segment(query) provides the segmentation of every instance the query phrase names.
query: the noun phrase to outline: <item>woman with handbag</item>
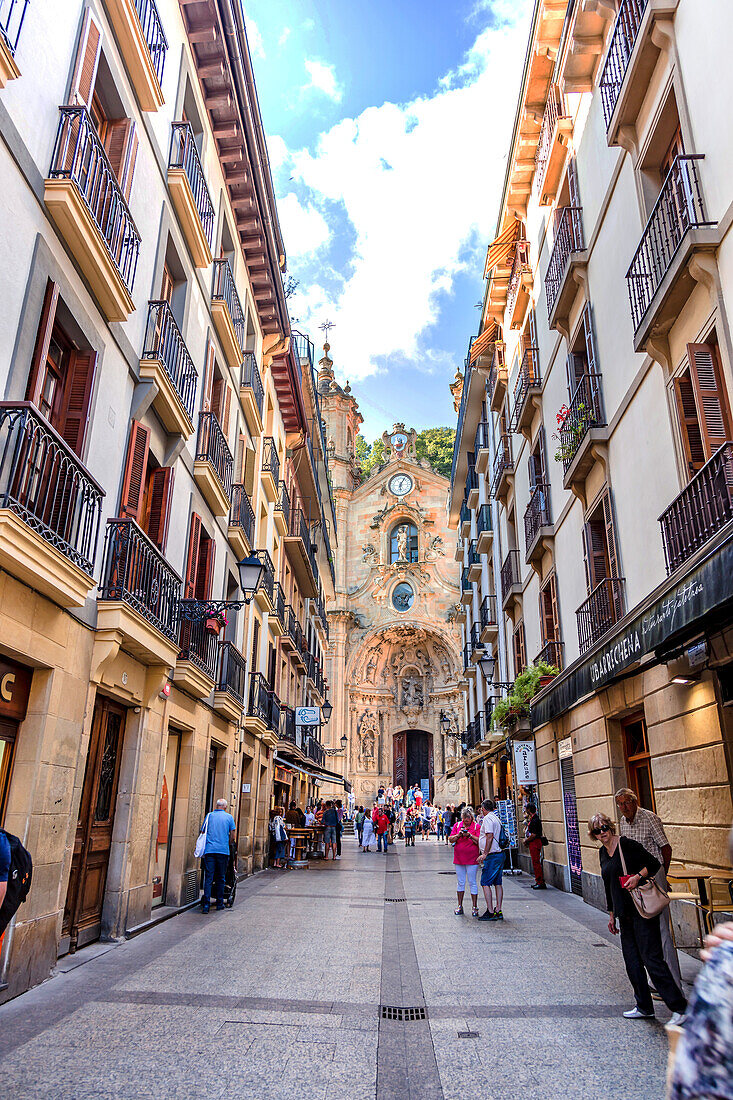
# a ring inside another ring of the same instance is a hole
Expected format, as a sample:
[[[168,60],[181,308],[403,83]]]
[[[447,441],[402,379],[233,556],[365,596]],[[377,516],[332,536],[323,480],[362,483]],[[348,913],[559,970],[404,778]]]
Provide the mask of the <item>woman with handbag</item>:
[[[597,813],[589,820],[589,837],[601,841],[600,862],[609,911],[609,931],[615,935],[620,930],[622,951],[628,976],[635,993],[635,1007],[622,1014],[629,1019],[654,1018],[655,1013],[647,975],[647,970],[658,993],[673,1014],[671,1023],[680,1024],[687,1006],[686,998],[676,983],[663,956],[659,916],[670,900],[652,880],[660,865],[657,859],[631,838],[619,838],[613,821],[603,813]]]
[[[530,853],[535,880],[532,889],[541,890],[546,889],[541,857],[543,842],[543,834],[541,820],[533,803],[528,803],[526,810],[527,818],[525,832],[525,841]]]

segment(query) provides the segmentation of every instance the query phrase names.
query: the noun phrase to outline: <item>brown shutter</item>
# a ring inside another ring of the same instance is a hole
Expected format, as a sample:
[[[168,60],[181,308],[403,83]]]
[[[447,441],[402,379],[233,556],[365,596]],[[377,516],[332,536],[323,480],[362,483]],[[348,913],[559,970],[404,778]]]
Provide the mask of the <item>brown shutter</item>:
[[[82,104],[89,107],[96,79],[102,40],[102,30],[89,7],[84,16],[70,92],[69,103],[73,105]]]
[[[576,391],[578,386],[587,373],[587,363],[585,357],[581,354],[572,352],[568,354],[566,365],[568,388],[569,398],[572,399]]]
[[[730,416],[727,397],[715,346],[704,344],[688,344],[687,349],[690,362],[690,372],[695,396],[706,459],[710,458],[717,449],[730,438]]]
[[[209,336],[206,357],[206,363],[205,367],[202,391],[202,410],[207,411],[212,408],[212,394],[214,363],[215,353],[213,344]]]
[[[32,362],[26,392],[26,399],[39,406],[45,370],[54,323],[59,293],[59,285],[49,279],[47,283]]]
[[[244,452],[244,465],[243,482],[245,487],[245,491],[251,502],[254,498],[256,461],[256,452],[249,447],[245,447]]]
[[[104,138],[103,143],[108,159],[119,183],[122,177],[128,138],[132,124],[129,119],[122,119],[110,120],[104,124]]]
[[[121,177],[118,179],[126,201],[129,202],[139,143],[134,122],[130,122],[130,126],[128,132]]]
[[[675,392],[684,451],[688,469],[688,477],[694,475],[706,463],[705,451],[690,372],[686,372],[674,380]]]
[[[599,372],[598,361],[595,344],[592,311],[590,302],[587,302],[584,308],[583,315],[583,322],[588,368],[588,372],[592,374]]]
[[[224,382],[225,394],[222,419],[221,424],[222,430],[225,437],[228,435],[231,399],[231,388]]]
[[[617,544],[615,528],[613,505],[610,490],[606,490],[602,502],[605,532],[606,545],[609,567],[609,576],[616,578],[620,577]]]
[[[553,607],[552,595],[550,591],[550,584],[549,581],[541,591],[540,598],[540,615],[541,621],[543,642],[547,643],[555,638],[554,628]]]
[[[204,600],[211,598],[215,552],[215,542],[202,531],[199,548],[195,592],[195,599]]]
[[[543,590],[543,628],[545,632],[545,641],[560,640],[559,611],[557,597],[556,574],[551,573]]]
[[[252,639],[251,664],[251,673],[253,674],[258,671],[259,632],[259,621],[255,618],[253,626]]]
[[[120,516],[131,518],[139,523],[144,498],[146,470],[148,457],[150,432],[140,422],[132,420],[119,511]]]
[[[174,477],[174,467],[162,467],[155,470],[150,480],[149,495],[149,504],[147,526],[147,533],[152,542],[164,553],[166,543],[170,518]]]
[[[60,420],[59,433],[78,456],[82,457],[88,422],[90,404],[97,358],[96,353],[90,350],[75,350],[71,354]]]
[[[547,482],[547,468],[545,442],[545,430],[544,425],[541,428],[538,436],[537,457],[535,460],[535,471],[537,476],[537,480],[541,482]]]
[[[202,527],[201,519],[196,513],[192,513],[191,518],[187,556],[184,593],[184,598],[189,599],[195,598]]]
[[[524,623],[521,622],[514,633],[513,639],[514,647],[515,676],[519,674],[526,666],[526,651],[525,640]]]
[[[580,202],[577,171],[577,165],[575,157],[569,160],[567,168],[567,175],[570,201],[570,205],[576,207],[581,206]]]

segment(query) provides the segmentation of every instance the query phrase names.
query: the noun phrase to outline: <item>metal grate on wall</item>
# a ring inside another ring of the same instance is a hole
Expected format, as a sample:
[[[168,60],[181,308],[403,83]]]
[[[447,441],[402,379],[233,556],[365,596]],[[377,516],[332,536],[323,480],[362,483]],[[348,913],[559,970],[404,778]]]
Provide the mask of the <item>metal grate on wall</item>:
[[[199,872],[197,868],[184,873],[182,884],[181,903],[184,906],[197,901],[199,894]]]

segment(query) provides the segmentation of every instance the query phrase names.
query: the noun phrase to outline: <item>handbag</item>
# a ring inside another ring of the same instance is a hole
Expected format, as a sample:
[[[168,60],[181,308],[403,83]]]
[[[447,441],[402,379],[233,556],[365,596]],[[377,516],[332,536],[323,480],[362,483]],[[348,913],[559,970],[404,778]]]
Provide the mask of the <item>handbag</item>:
[[[194,858],[200,858],[204,856],[207,838],[209,819],[209,814],[207,814],[205,819],[203,828],[197,839],[194,851]]]
[[[545,847],[549,845],[549,840],[544,834],[541,838],[542,846]]]
[[[657,916],[670,904],[670,900],[666,892],[660,888],[654,879],[650,878],[647,882],[628,891],[640,916],[646,919],[651,919]],[[619,837],[619,852],[624,875],[628,875],[621,841]]]

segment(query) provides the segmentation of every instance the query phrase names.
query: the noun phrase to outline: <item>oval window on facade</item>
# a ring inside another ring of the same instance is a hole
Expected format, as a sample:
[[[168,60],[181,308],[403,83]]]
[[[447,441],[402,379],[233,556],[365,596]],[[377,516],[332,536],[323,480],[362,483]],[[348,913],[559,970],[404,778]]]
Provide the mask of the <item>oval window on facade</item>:
[[[393,590],[392,595],[392,603],[395,610],[403,612],[409,610],[412,606],[414,602],[415,594],[411,585],[404,581],[397,584]]]

